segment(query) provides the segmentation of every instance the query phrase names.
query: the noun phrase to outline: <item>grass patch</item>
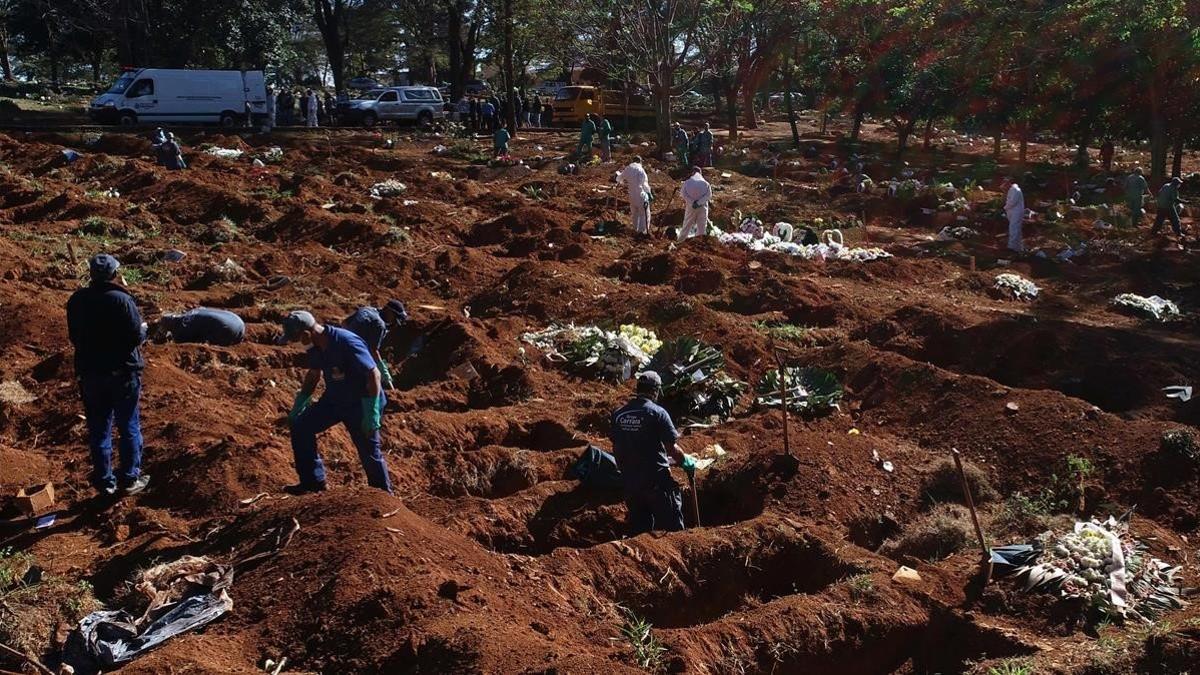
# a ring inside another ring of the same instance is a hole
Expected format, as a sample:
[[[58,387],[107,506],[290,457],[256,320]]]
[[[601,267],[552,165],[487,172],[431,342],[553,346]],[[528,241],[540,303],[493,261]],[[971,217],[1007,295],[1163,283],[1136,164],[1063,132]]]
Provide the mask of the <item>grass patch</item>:
[[[948,503],[965,503],[960,476],[953,461],[947,459],[938,463],[927,477],[922,489],[923,498],[927,504]],[[971,462],[963,462],[963,469],[975,503],[982,504],[998,500],[1000,495],[991,483],[985,471]]]
[[[629,609],[624,607],[620,607],[625,619],[621,628],[621,633],[629,643],[634,653],[635,659],[639,667],[652,672],[661,671],[664,665],[664,656],[667,650],[652,633],[652,624]]]
[[[851,597],[857,602],[877,600],[879,593],[870,574],[863,573],[847,578],[845,582]]]
[[[988,668],[987,675],[1033,675],[1035,671],[1034,672],[1032,664],[1028,659],[1022,658],[1012,658],[1002,660],[995,665]]]
[[[1176,455],[1194,462],[1200,461],[1200,449],[1193,434],[1188,430],[1180,428],[1169,430],[1163,433],[1160,442],[1160,449],[1163,453]]]
[[[97,606],[92,587],[87,581],[72,581],[44,572],[37,567],[34,559],[30,554],[0,548],[0,641],[26,654],[39,654],[46,650],[48,640],[60,623],[74,624]]]
[[[900,537],[885,541],[880,550],[883,555],[896,559],[902,556],[912,556],[928,562],[936,562],[960,550],[967,545],[973,536],[973,528],[966,508],[956,504],[939,504],[928,515],[906,527]]]
[[[1047,529],[1052,511],[1051,504],[1046,499],[1044,495],[1026,495],[1020,492],[1015,492],[1005,500],[992,521],[994,529],[998,532],[1032,535],[1042,532]]]
[[[769,337],[779,341],[786,342],[808,347],[815,346],[816,342],[812,327],[787,323],[760,321],[754,324],[755,328]]]

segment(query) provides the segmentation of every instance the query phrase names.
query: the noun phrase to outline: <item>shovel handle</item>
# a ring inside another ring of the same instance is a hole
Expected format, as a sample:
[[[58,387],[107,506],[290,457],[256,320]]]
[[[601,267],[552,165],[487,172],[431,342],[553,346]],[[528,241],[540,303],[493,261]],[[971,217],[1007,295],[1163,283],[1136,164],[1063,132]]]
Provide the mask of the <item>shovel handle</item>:
[[[688,479],[690,490],[690,498],[694,523],[693,527],[700,527],[700,518],[698,506],[698,498],[696,484],[694,474],[688,474]]]

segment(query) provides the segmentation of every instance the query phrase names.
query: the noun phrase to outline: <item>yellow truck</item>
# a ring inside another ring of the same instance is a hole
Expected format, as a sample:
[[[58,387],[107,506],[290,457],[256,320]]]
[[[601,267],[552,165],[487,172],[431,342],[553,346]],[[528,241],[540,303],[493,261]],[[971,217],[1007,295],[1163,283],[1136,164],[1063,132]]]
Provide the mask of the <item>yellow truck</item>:
[[[557,126],[578,126],[588,112],[606,117],[615,125],[621,122],[627,114],[632,125],[653,123],[655,113],[650,101],[643,95],[630,92],[627,100],[625,92],[614,90],[606,90],[594,86],[580,85],[571,85],[560,89],[552,104],[553,110],[552,123]]]

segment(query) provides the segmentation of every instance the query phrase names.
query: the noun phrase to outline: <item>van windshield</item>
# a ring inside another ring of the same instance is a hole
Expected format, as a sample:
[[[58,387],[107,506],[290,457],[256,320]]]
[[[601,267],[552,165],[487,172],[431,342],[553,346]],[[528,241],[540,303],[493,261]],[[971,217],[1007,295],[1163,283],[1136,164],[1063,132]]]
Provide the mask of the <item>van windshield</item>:
[[[579,87],[564,87],[557,92],[556,100],[562,101],[579,99],[586,92],[585,88]]]
[[[113,94],[123,94],[128,87],[136,78],[136,73],[130,72],[121,75],[113,85],[106,93]]]

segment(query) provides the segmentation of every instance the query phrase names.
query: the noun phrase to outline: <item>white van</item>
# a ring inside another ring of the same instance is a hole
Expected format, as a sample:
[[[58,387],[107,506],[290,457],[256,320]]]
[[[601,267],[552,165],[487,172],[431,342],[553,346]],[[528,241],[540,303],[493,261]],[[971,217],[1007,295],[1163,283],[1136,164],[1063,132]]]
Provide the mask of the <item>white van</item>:
[[[439,91],[436,87],[420,86],[406,86],[376,89],[365,92],[352,100],[339,102],[337,106],[338,124],[360,124],[370,128],[380,122],[389,120],[396,121],[404,120],[416,122],[423,125],[444,117],[444,103]]]
[[[96,122],[129,125],[145,122],[218,123],[226,128],[245,123],[246,104],[249,103],[252,116],[257,122],[267,115],[265,84],[263,71],[163,69],[144,68],[124,72],[109,90],[92,101],[89,107],[89,117]]]

